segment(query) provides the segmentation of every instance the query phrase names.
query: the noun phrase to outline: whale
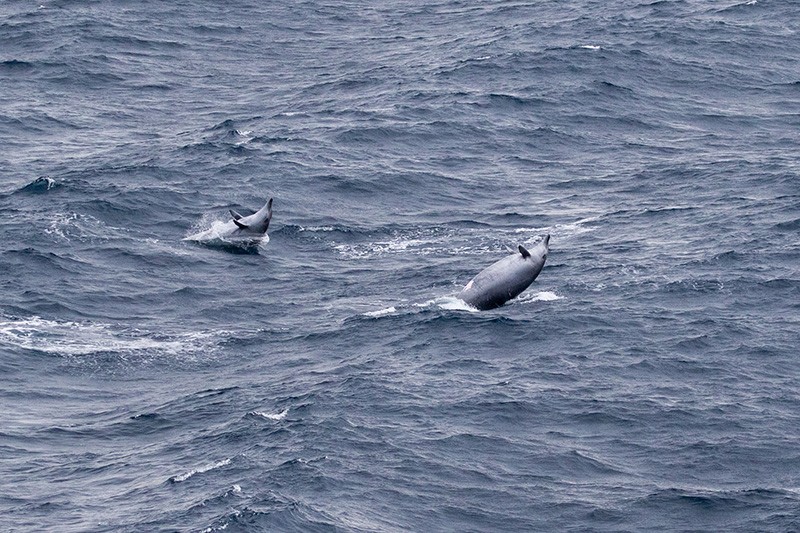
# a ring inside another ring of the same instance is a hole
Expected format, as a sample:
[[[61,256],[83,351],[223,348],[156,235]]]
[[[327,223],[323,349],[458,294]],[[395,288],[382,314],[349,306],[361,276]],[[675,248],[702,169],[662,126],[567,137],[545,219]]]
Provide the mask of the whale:
[[[268,239],[267,231],[272,217],[272,208],[273,200],[272,198],[258,211],[250,215],[244,216],[232,209],[230,210],[231,220],[216,223],[210,228],[185,238],[186,240],[210,243],[218,242],[224,244],[252,244],[261,242],[264,238]]]
[[[266,234],[272,217],[272,208],[273,200],[271,197],[268,202],[257,212],[248,216],[243,216],[234,210],[229,210],[233,219],[232,221],[236,228],[231,230],[231,236],[240,235],[242,236],[253,235],[257,236]]]
[[[538,244],[529,251],[521,245],[518,246],[518,251],[492,264],[476,275],[463,289],[457,297],[469,305],[480,310],[487,310],[499,307],[520,294],[531,285],[543,268],[549,249],[550,234],[544,236]]]

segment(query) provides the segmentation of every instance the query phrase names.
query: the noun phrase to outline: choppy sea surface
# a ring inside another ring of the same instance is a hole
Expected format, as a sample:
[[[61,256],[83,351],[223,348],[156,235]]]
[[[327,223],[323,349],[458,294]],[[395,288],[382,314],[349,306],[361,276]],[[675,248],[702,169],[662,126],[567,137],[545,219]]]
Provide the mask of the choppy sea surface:
[[[485,1],[281,2],[3,0],[0,11],[0,529],[4,531],[716,531],[797,531],[800,527],[800,16],[795,2],[772,0]],[[551,251],[540,277],[521,297],[494,311],[475,312],[454,297],[473,275],[520,245],[531,246],[549,232]],[[228,209],[251,213],[275,197],[270,237],[254,248],[184,239],[229,220]]]

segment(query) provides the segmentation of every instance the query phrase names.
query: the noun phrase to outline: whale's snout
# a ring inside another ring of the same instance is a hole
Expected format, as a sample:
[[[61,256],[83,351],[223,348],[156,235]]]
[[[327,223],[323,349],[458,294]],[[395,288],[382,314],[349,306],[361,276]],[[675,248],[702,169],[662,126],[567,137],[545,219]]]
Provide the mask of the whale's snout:
[[[545,248],[545,249],[549,251],[549,246],[550,234],[546,234],[548,235],[545,235],[542,241]]]

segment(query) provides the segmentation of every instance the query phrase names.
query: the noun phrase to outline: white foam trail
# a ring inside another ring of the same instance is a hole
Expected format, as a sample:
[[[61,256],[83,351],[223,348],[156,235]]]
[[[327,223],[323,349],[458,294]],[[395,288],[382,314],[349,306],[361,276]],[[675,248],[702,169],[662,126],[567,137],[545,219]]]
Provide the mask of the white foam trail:
[[[260,411],[253,411],[252,414],[258,416],[271,420],[278,421],[284,419],[288,414],[289,409],[287,408],[282,411],[282,412],[274,414]]]
[[[334,247],[340,254],[349,259],[360,259],[389,254],[404,253],[404,252],[413,253],[417,255],[428,255],[436,250],[431,245],[437,244],[436,240],[429,239],[409,238],[399,237],[392,240],[360,244],[344,244],[334,245]]]
[[[78,240],[79,241],[85,241],[95,239],[106,240],[114,234],[124,231],[123,229],[107,225],[101,221],[89,215],[84,215],[76,213],[55,213],[49,217],[50,222],[48,227],[44,229],[45,233],[66,241]]]
[[[156,338],[150,333],[134,329],[124,330],[116,330],[112,325],[106,324],[49,321],[35,316],[27,319],[5,319],[0,316],[0,346],[9,346],[59,355],[80,356],[112,352],[122,355],[134,353],[155,353],[167,355],[176,355],[209,350],[213,347],[216,334],[205,332],[194,332],[166,338]]]
[[[199,473],[203,473],[230,464],[231,459],[225,459],[215,463],[211,463],[201,467],[189,471],[183,474],[174,477],[171,479],[175,482],[182,482],[186,480]]]
[[[514,230],[514,233],[532,233],[538,235],[542,233],[552,233],[555,240],[563,239],[585,233],[590,232],[595,230],[595,228],[586,226],[586,224],[597,220],[600,217],[587,217],[573,222],[560,224],[549,227],[521,228]],[[530,245],[534,242],[539,242],[538,236],[534,241],[530,241]]]
[[[351,260],[367,259],[388,255],[447,256],[483,255],[497,253],[514,243],[512,248],[515,252],[520,234],[530,234],[530,238],[524,241],[524,245],[533,245],[539,241],[544,233],[569,234],[585,231],[590,231],[595,228],[582,228],[583,224],[595,219],[584,219],[570,224],[542,227],[531,227],[512,229],[499,229],[490,231],[485,228],[455,228],[441,227],[403,231],[386,240],[355,243],[333,243],[332,247],[342,256]]]

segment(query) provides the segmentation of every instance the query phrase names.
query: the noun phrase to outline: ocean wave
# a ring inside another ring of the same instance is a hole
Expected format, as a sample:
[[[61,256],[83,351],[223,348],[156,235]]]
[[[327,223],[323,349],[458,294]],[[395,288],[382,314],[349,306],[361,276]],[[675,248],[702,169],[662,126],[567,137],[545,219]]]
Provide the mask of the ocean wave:
[[[800,308],[797,160],[798,38],[792,1],[483,2],[306,3],[126,2],[114,10],[99,0],[26,2],[0,1],[0,145],[0,212],[5,248],[0,254],[0,406],[0,487],[0,530],[209,531],[331,531],[798,530],[796,466],[798,312]],[[455,296],[469,279],[519,246],[532,245],[551,233],[551,251],[538,281],[502,308],[480,313]],[[229,203],[247,205],[268,190],[282,201],[267,248],[222,239]]]
[[[42,194],[61,187],[61,184],[52,178],[44,176],[35,179],[35,180],[20,188],[16,191],[17,193],[30,194]]]

